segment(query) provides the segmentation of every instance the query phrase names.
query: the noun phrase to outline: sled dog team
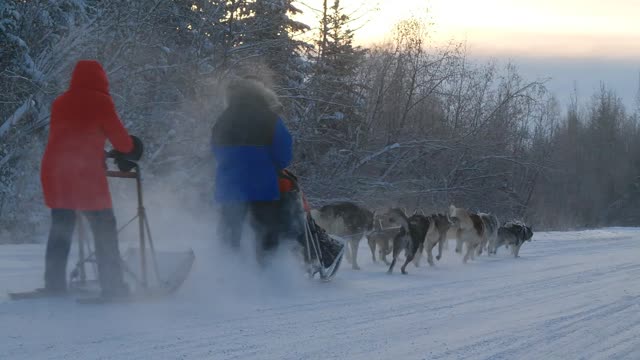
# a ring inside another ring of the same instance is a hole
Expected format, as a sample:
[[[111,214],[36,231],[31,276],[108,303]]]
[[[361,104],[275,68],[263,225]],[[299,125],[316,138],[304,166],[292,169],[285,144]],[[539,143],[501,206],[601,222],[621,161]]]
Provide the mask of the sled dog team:
[[[489,254],[495,254],[501,246],[511,247],[511,254],[518,258],[521,246],[527,241],[531,241],[533,234],[531,227],[517,221],[509,221],[500,226],[497,217],[491,214],[474,212],[451,205],[445,214],[440,213],[428,215],[417,209],[412,215],[408,215],[404,209],[392,208],[377,214],[351,202],[342,202],[324,206],[311,212],[316,222],[330,234],[344,239],[347,244],[347,259],[351,264],[353,269],[360,269],[357,260],[357,253],[360,240],[366,236],[370,248],[373,262],[377,262],[376,253],[389,266],[388,273],[392,273],[400,253],[404,251],[405,259],[400,271],[405,275],[407,265],[412,262],[418,267],[423,253],[427,251],[427,261],[430,266],[434,266],[433,249],[438,246],[437,260],[441,260],[443,247],[447,244],[447,235],[450,231],[455,233],[456,246],[455,253],[462,253],[465,247],[463,259],[464,263],[485,251]],[[387,259],[388,254],[392,256],[391,263]]]
[[[68,89],[57,97],[51,107],[48,141],[41,164],[41,180],[45,204],[50,210],[52,219],[45,256],[44,292],[48,294],[62,294],[67,292],[66,268],[77,215],[81,213],[89,218],[95,242],[97,266],[102,295],[107,298],[128,297],[130,290],[124,281],[118,245],[118,233],[105,171],[105,144],[108,140],[114,149],[107,155],[113,158],[121,171],[131,171],[130,163],[141,159],[144,147],[141,139],[131,135],[121,121],[110,93],[107,73],[99,62],[94,60],[81,60],[74,67]],[[250,223],[255,234],[258,262],[265,264],[277,248],[282,237],[296,231],[296,222],[286,195],[291,189],[286,170],[292,162],[294,140],[281,116],[282,106],[274,90],[258,78],[247,76],[231,79],[225,90],[225,109],[217,118],[204,119],[213,123],[210,139],[212,160],[215,164],[215,190],[212,196],[221,218],[218,237],[232,249],[238,249],[245,221]],[[372,212],[350,203],[325,206],[312,212],[316,222],[329,233],[345,238],[348,243],[348,257],[354,269],[358,269],[357,252],[360,239],[367,236],[375,261],[375,248],[379,246],[381,258],[386,262],[386,256],[392,252],[391,273],[401,250],[405,251],[406,259],[401,269],[404,274],[410,261],[418,263],[424,248],[428,252],[428,264],[433,264],[432,250],[437,243],[439,260],[449,227],[456,227],[457,253],[466,244],[465,262],[487,247],[491,254],[501,245],[512,245],[515,257],[522,242],[531,239],[531,229],[521,224],[511,223],[498,228],[497,218],[485,214],[476,214],[452,206],[446,214],[408,216],[401,209],[392,209],[375,217]]]

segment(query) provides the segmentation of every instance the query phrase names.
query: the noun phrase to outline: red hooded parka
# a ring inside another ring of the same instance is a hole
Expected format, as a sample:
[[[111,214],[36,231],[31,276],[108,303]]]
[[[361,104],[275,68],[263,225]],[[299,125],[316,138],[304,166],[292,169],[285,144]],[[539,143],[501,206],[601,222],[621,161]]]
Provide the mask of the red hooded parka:
[[[83,60],[78,62],[73,72],[69,89],[54,101],[51,109],[49,137],[41,166],[41,179],[46,205],[51,208],[83,210],[100,210],[112,208],[112,204],[105,169],[104,147],[107,138],[118,152],[129,153],[133,148],[132,140],[120,121],[109,93],[107,75],[98,61]]]

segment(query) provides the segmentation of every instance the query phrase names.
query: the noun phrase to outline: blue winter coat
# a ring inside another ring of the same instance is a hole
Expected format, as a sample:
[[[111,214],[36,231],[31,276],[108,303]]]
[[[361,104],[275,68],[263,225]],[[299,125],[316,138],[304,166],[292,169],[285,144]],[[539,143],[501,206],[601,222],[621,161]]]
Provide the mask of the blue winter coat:
[[[292,137],[281,119],[264,105],[248,103],[235,103],[225,110],[213,127],[212,136],[212,148],[216,161],[216,173],[215,200],[220,203],[237,202],[270,201],[279,199],[278,172],[288,166],[292,159]]]

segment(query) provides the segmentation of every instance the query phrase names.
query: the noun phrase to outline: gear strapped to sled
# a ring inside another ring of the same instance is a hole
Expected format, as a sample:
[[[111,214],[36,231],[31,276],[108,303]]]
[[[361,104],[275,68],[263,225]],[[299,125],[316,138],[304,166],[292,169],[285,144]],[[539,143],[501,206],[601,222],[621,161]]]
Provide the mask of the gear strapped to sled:
[[[138,219],[139,229],[139,248],[131,248],[124,252],[121,260],[125,278],[129,284],[134,286],[131,298],[138,298],[167,295],[176,291],[186,279],[191,270],[195,257],[193,250],[177,252],[156,251],[143,202],[141,174],[138,164],[132,161],[118,158],[116,162],[121,171],[113,171],[107,170],[107,177],[127,179],[134,179],[136,183],[138,208],[135,216],[119,229],[118,233]],[[91,281],[87,279],[85,264],[94,264],[94,273],[98,274],[95,268],[96,258],[86,237],[86,233],[80,216],[78,220],[79,260],[70,274],[70,290],[93,290],[97,288],[96,280]],[[127,162],[125,168],[129,171],[123,171],[123,162]],[[100,302],[91,300],[81,302]]]
[[[292,211],[291,215],[294,219],[303,224],[302,228],[297,231],[304,231],[300,242],[302,246],[303,258],[306,265],[309,276],[314,277],[317,273],[321,280],[328,281],[334,277],[338,270],[341,263],[345,248],[345,244],[342,242],[329,236],[326,231],[316,224],[310,214],[310,208],[303,193],[300,188],[298,182],[297,177],[287,170],[283,170],[279,175],[279,187],[283,201],[292,201]]]

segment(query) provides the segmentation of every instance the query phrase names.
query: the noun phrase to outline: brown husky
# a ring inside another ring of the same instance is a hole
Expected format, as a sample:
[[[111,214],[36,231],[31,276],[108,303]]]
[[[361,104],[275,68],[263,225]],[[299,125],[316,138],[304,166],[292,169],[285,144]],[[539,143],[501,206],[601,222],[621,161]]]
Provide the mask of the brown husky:
[[[360,269],[357,262],[358,247],[361,239],[369,234],[373,229],[373,221],[374,215],[371,211],[350,202],[342,202],[323,206],[319,209],[315,209],[311,211],[311,215],[318,225],[326,230],[329,234],[344,238],[348,242],[347,253],[347,260],[352,264],[352,268],[356,270]]]
[[[442,252],[444,246],[447,241],[447,233],[452,225],[448,217],[444,214],[438,213],[440,214],[433,214],[429,216],[430,224],[423,246],[420,247],[414,261],[414,265],[418,268],[422,255],[423,249],[426,248],[427,254],[427,260],[430,266],[434,265],[432,250],[438,244],[438,255],[436,256],[436,260],[441,260]]]

